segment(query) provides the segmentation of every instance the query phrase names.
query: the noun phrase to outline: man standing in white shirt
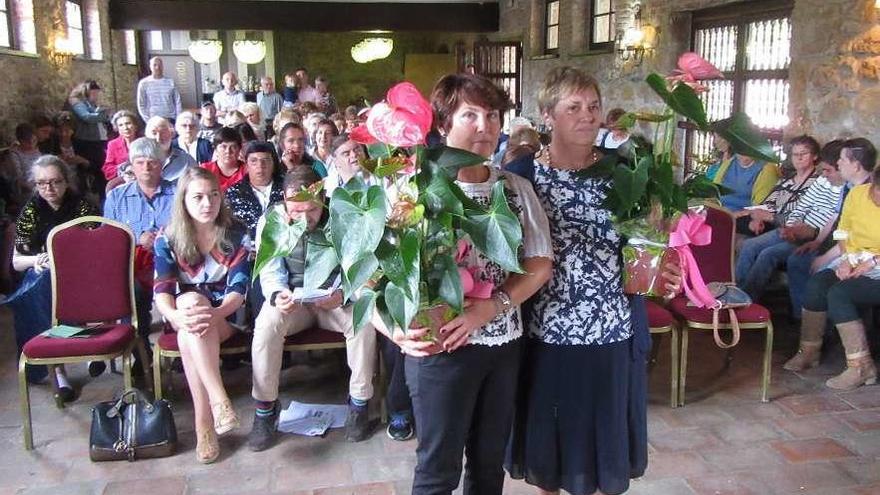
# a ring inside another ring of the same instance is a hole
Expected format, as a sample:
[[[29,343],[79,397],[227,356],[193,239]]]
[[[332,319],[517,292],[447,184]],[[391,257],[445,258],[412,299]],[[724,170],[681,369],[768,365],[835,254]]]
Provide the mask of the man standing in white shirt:
[[[237,75],[232,72],[228,72],[223,75],[221,81],[224,88],[220,91],[216,92],[213,96],[213,101],[216,108],[218,120],[225,123],[225,118],[227,113],[237,110],[241,104],[245,102],[245,98],[244,93],[236,88],[237,82]]]
[[[151,75],[139,80],[137,91],[137,109],[144,122],[155,116],[162,117],[172,122],[182,110],[181,98],[173,79],[163,75],[163,60],[159,57],[152,57],[150,61]]]

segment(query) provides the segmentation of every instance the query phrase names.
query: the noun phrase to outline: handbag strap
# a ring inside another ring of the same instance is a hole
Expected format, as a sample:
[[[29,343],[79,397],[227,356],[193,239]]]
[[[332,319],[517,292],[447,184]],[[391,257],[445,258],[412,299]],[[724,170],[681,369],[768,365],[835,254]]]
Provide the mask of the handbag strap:
[[[726,308],[715,307],[713,310],[713,331],[715,343],[719,348],[726,349],[732,348],[739,343],[741,330],[734,308]],[[719,312],[724,309],[728,311],[731,326],[732,336],[730,343],[725,343],[720,335],[719,322]]]

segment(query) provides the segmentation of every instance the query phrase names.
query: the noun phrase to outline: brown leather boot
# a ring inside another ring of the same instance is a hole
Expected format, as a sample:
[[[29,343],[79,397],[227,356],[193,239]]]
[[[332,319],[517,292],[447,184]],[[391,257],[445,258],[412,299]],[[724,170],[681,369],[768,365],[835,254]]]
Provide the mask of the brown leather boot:
[[[870,354],[864,326],[860,319],[855,321],[841,323],[836,325],[846,353],[847,363],[847,369],[841,374],[826,381],[826,387],[841,390],[849,390],[857,388],[863,385],[871,385],[877,382],[877,369]]]
[[[797,354],[787,361],[783,366],[784,370],[795,371],[803,371],[814,367],[818,365],[821,354],[822,342],[822,338],[826,323],[826,312],[817,312],[804,309],[802,312],[802,320],[800,342],[800,346]]]

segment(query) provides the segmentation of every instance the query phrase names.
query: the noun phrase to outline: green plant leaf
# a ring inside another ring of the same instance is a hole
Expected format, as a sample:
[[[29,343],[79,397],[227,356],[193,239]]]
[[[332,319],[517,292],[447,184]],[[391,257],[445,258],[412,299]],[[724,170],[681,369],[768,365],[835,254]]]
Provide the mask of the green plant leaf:
[[[399,156],[384,157],[380,157],[376,166],[372,173],[379,177],[388,177],[393,175],[410,165],[410,163],[407,158],[397,155]]]
[[[463,291],[457,265],[451,254],[442,254],[436,256],[429,272],[425,278],[428,283],[428,287],[435,293],[431,295],[429,302],[431,304],[435,303],[435,298],[441,300],[460,313],[463,306]]]
[[[306,229],[306,223],[303,218],[288,225],[286,216],[277,209],[271,208],[267,216],[265,224],[261,232],[259,246],[256,257],[254,269],[252,273],[252,280],[256,279],[269,261],[277,257],[285,257],[290,254],[299,241]]]
[[[350,299],[352,295],[368,281],[379,267],[379,262],[375,255],[371,252],[366,252],[347,269],[345,270],[343,280],[343,294],[346,301]]]
[[[663,199],[664,204],[668,203],[672,196],[672,191],[675,184],[673,170],[671,164],[666,160],[655,160],[652,158],[652,163],[650,167],[650,185],[654,187],[659,192]]]
[[[613,185],[612,190],[613,196],[617,198],[618,203],[612,211],[618,216],[623,217],[640,203],[643,198],[646,188],[649,176],[649,169],[651,162],[651,157],[642,157],[636,164],[634,169],[622,164],[617,166],[614,170],[613,175]]]
[[[653,72],[645,79],[648,84],[669,107],[677,113],[691,120],[702,130],[708,130],[708,125],[707,118],[703,104],[699,97],[692,88],[685,84],[680,83],[675,85],[674,89],[670,92],[667,87],[667,82],[663,77]]]
[[[353,303],[353,325],[356,332],[370,322],[373,313],[376,306],[376,300],[378,293],[369,288],[365,287],[361,289],[359,298]]]
[[[439,146],[426,149],[424,156],[426,163],[435,167],[434,171],[440,171],[445,174],[448,179],[455,180],[460,168],[481,164],[486,162],[486,158],[466,150],[451,147],[444,145]]]
[[[650,122],[663,122],[668,120],[672,118],[674,114],[670,112],[670,113],[659,114],[647,112],[634,112],[633,114],[636,120]]]
[[[356,261],[361,259],[365,253],[373,253],[381,240],[385,229],[385,221],[387,206],[384,191],[381,186],[372,186],[368,188],[366,194],[359,195],[350,193],[347,185],[335,190],[330,202],[330,212],[329,227],[331,240],[343,269],[347,272]]]
[[[384,302],[392,319],[402,329],[408,329],[410,323],[418,310],[418,298],[412,299],[408,297],[406,291],[392,282],[388,282],[384,290]]]
[[[420,267],[419,262],[420,255],[419,234],[414,230],[409,228],[401,237],[398,245],[393,244],[384,239],[380,243],[376,251],[380,266],[388,280],[405,290],[408,297],[415,298],[416,294],[412,291],[413,287],[418,287],[419,271]]]
[[[469,236],[475,247],[491,260],[508,272],[523,273],[519,263],[518,254],[522,241],[522,230],[517,216],[511,211],[507,201],[503,180],[499,180],[493,185],[491,207],[487,210],[480,210],[466,209],[464,217],[461,221],[461,227]]]
[[[727,125],[719,128],[717,132],[725,139],[729,142],[734,153],[745,155],[760,160],[771,163],[780,163],[781,161],[773,149],[770,143],[758,130],[751,122],[748,116],[742,112],[736,112],[727,121]]]
[[[585,178],[600,178],[611,177],[615,168],[621,158],[613,153],[602,157],[599,161],[588,167],[575,172],[574,175]]]
[[[382,157],[386,157],[392,155],[393,148],[383,143],[380,142],[367,145],[367,151],[369,156],[374,159]]]
[[[317,230],[309,235],[306,262],[306,266],[303,285],[305,289],[315,289],[324,284],[332,273],[339,265],[339,260],[332,244],[327,239],[325,231],[321,230]]]
[[[444,174],[432,174],[432,178],[420,197],[420,201],[426,206],[429,211],[436,215],[440,213],[446,212],[461,216],[463,213],[463,207],[462,203],[451,189],[451,185],[454,185]]]

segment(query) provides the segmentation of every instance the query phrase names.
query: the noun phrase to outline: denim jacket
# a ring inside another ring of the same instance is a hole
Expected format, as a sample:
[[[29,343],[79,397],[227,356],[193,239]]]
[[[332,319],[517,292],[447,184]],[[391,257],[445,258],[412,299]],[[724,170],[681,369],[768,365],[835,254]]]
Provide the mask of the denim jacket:
[[[105,124],[110,120],[103,109],[100,109],[87,100],[81,100],[71,105],[71,109],[75,116],[75,137],[80,140],[89,141],[107,141],[107,130]]]

